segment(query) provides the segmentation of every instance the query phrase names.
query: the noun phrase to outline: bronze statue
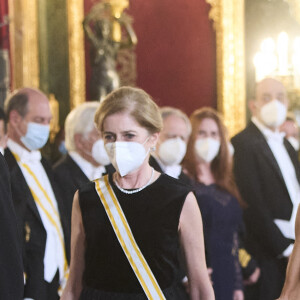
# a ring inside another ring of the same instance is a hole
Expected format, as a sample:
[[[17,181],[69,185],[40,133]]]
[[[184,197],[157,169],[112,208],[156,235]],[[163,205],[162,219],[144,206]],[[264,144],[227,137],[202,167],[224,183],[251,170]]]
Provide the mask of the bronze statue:
[[[116,58],[119,50],[121,49],[133,47],[137,42],[137,38],[131,25],[132,23],[132,18],[123,11],[129,5],[128,0],[103,0],[92,7],[91,11],[89,13],[85,18],[83,22],[83,26],[86,34],[92,46],[91,51],[91,62],[92,70],[90,86],[90,98],[94,100],[101,100],[110,92],[120,86],[120,82],[116,67]]]

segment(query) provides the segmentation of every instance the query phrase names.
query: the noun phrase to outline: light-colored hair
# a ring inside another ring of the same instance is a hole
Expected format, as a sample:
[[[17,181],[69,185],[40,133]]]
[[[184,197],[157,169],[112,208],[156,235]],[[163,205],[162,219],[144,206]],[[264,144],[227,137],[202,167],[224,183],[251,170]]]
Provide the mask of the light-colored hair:
[[[185,122],[187,127],[188,137],[190,136],[192,129],[190,121],[188,117],[184,112],[179,109],[172,107],[166,106],[160,108],[160,112],[163,120],[164,120],[170,116],[174,115],[180,118]]]
[[[147,130],[150,134],[156,133],[161,131],[163,125],[161,116],[158,107],[148,94],[143,90],[138,88],[128,87],[125,86],[115,90],[106,96],[104,100],[100,102],[100,106],[97,111],[95,115],[95,124],[99,131],[103,132],[103,124],[105,119],[109,116],[117,113],[128,112],[135,120],[139,125]]]
[[[68,115],[65,121],[65,146],[68,151],[72,151],[76,150],[76,147],[74,139],[75,134],[79,133],[85,136],[95,128],[94,119],[95,113],[100,104],[100,103],[96,101],[86,102],[80,105],[71,111]]]

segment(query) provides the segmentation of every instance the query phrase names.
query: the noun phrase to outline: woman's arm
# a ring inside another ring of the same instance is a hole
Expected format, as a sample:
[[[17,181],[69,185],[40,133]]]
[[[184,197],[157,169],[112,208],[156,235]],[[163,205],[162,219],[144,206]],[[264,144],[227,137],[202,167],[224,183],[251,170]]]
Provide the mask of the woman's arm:
[[[198,204],[193,193],[189,193],[186,199],[181,213],[179,227],[180,239],[186,262],[189,283],[190,299],[193,300],[213,300],[215,299],[213,290],[209,278],[205,258],[204,242],[203,235],[202,220]]]
[[[280,298],[277,300],[295,300],[299,299],[300,291],[300,210],[298,205],[298,208],[295,226],[295,237],[296,237],[294,246],[293,251],[290,257],[287,269],[286,278],[282,292]]]
[[[68,280],[65,288],[62,295],[61,300],[75,300],[79,299],[82,288],[82,277],[84,269],[85,263],[84,265],[85,237],[84,228],[83,226],[81,212],[79,204],[79,199],[78,192],[76,192],[74,197],[72,211],[72,217],[71,240],[71,257],[70,272]]]

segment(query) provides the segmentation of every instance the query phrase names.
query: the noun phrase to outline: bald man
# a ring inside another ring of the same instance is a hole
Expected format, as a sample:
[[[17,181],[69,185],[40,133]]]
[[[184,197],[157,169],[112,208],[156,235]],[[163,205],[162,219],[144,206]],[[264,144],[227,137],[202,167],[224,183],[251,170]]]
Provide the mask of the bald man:
[[[236,180],[243,199],[247,202],[248,206],[244,213],[248,236],[247,245],[250,252],[257,260],[261,268],[261,275],[258,284],[246,289],[246,299],[266,300],[278,298],[284,281],[287,259],[292,251],[295,237],[294,228],[296,213],[300,198],[300,170],[295,150],[279,130],[280,125],[285,121],[288,104],[287,93],[281,82],[271,78],[267,78],[257,84],[256,89],[255,100],[250,101],[249,106],[252,113],[252,120],[246,128],[231,140],[234,147],[234,167]]]
[[[25,277],[26,281],[24,294],[24,298],[29,299],[57,300],[59,298],[58,291],[64,284],[67,274],[67,257],[69,241],[69,234],[64,216],[64,209],[62,201],[59,195],[59,190],[55,183],[51,170],[38,150],[43,147],[49,138],[49,124],[52,116],[50,111],[49,102],[45,94],[38,90],[30,88],[23,88],[13,93],[5,102],[5,111],[8,123],[8,140],[4,155],[8,165],[11,177],[12,197],[16,213],[19,230],[22,234],[21,241],[23,248],[23,256]]]

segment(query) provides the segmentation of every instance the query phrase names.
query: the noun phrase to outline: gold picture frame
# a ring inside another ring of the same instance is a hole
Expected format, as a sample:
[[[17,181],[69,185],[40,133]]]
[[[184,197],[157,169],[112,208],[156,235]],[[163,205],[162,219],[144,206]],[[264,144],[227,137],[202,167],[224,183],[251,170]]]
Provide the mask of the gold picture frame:
[[[209,16],[213,21],[216,32],[217,58],[217,108],[223,115],[225,123],[229,130],[229,135],[233,135],[245,127],[246,123],[245,54],[244,19],[245,21],[244,0],[206,0],[211,6]],[[9,0],[10,20],[10,36],[12,53],[14,78],[13,83],[14,89],[25,85],[35,87],[39,87],[39,65],[37,31],[37,8],[38,0]],[[67,0],[68,32],[70,83],[70,109],[85,101],[86,90],[85,83],[84,38],[82,23],[84,16],[84,0]],[[300,20],[300,5],[298,0],[284,0],[289,3],[298,20]]]
[[[245,78],[245,63],[244,16],[244,0],[206,0],[211,6],[209,17],[213,20],[216,33],[217,57],[217,109],[223,114],[224,122],[228,129],[230,136],[234,135],[245,127],[246,123],[246,101]]]

